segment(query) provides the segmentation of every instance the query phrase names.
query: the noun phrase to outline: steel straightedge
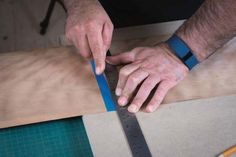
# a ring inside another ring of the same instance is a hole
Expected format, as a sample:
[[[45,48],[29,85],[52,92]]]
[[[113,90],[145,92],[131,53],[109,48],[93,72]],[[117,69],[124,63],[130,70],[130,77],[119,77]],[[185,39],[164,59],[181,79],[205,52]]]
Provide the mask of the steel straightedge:
[[[115,91],[118,79],[118,71],[116,67],[109,64],[106,64],[106,68],[105,72],[106,78],[108,82],[113,100],[116,105],[116,107],[117,113],[119,118],[128,142],[130,149],[132,153],[133,157],[150,157],[152,156],[147,144],[144,136],[141,129],[135,114],[131,113],[127,110],[127,107],[122,107],[118,105],[117,104],[117,96],[115,95]],[[110,55],[110,52],[108,52],[108,55]]]

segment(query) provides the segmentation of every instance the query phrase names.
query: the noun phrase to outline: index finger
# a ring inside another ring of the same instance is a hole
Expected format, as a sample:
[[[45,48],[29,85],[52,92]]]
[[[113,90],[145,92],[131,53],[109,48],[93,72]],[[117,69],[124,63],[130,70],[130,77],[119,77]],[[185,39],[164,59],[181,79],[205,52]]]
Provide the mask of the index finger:
[[[88,39],[90,48],[92,52],[93,58],[95,60],[96,70],[96,74],[100,74],[104,71],[105,67],[105,62],[106,52],[102,37],[102,28],[99,29],[101,30],[94,29],[89,31],[87,34]]]

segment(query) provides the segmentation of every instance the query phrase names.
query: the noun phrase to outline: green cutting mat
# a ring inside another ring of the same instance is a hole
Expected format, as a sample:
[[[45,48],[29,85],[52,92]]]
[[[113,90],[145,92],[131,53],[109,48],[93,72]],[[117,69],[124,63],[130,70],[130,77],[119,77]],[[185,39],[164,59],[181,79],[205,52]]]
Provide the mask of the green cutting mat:
[[[59,157],[92,157],[93,155],[84,126],[83,122],[81,117],[77,117],[75,118],[71,118],[41,123],[22,126],[4,129],[0,129],[0,157]]]

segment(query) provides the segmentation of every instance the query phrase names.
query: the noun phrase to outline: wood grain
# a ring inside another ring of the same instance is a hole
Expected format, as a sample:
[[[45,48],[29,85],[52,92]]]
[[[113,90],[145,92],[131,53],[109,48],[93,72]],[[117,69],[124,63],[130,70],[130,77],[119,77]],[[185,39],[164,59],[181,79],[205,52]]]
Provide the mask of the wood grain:
[[[0,56],[0,128],[43,121],[63,118],[77,116],[90,113],[104,112],[106,111],[95,79],[90,64],[79,56],[72,47],[44,49],[26,52],[3,53]]]
[[[26,51],[6,53],[0,54],[0,128],[38,122],[69,117],[106,111],[96,82],[92,73],[90,65],[79,56],[72,47],[59,47],[61,48],[43,49],[25,52]],[[236,90],[236,39],[235,38],[204,62],[194,68],[182,82],[168,93],[163,103],[168,103],[193,99],[197,99],[224,95],[235,94]],[[127,51],[138,46],[151,46],[161,41],[165,41],[170,35],[158,35],[153,32],[153,36],[142,38],[134,38],[123,39],[120,37],[112,43],[111,51],[113,54]]]

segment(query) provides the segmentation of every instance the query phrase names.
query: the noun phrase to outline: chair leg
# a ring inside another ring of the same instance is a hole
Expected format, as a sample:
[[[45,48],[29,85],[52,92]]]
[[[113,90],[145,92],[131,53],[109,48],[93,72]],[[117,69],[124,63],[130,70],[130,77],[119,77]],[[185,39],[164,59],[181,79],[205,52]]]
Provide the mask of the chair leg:
[[[67,12],[67,10],[63,2],[61,1],[63,0],[57,0],[57,2],[61,5],[65,12]]]
[[[57,0],[50,0],[50,3],[45,17],[41,23],[40,22],[41,31],[40,29],[40,34],[43,35],[46,33],[49,23],[51,15],[55,5],[56,1]]]

